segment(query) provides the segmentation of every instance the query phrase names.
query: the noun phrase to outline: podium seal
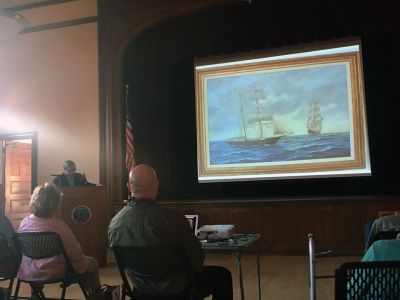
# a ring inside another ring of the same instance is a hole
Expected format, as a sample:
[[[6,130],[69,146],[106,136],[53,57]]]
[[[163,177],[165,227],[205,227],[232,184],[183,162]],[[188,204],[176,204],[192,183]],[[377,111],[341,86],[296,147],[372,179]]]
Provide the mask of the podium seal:
[[[77,225],[84,225],[88,223],[89,223],[92,218],[92,213],[91,209],[87,206],[83,205],[79,205],[79,206],[74,207],[71,213],[71,220]]]

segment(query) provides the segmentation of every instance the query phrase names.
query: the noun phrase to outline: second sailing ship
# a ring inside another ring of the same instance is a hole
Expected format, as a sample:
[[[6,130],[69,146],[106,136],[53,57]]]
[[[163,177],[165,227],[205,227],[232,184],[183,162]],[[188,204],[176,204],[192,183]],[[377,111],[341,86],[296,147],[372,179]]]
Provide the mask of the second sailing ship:
[[[307,126],[308,134],[311,135],[320,135],[321,133],[322,125],[322,121],[323,119],[321,115],[320,108],[320,103],[317,101],[312,101],[310,107],[309,114],[307,122]]]

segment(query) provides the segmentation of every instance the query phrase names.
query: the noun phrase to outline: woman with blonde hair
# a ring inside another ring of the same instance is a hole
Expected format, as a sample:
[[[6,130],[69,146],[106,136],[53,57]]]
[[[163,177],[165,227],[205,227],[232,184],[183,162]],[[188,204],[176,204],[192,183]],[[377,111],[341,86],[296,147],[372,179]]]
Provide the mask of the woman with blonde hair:
[[[21,223],[18,232],[39,232],[50,231],[58,233],[63,243],[66,253],[70,260],[74,269],[81,277],[84,285],[90,296],[100,285],[97,260],[92,257],[85,256],[79,243],[76,239],[72,231],[64,221],[55,217],[55,214],[61,200],[62,194],[53,183],[46,183],[35,188],[31,197],[30,204],[31,214],[24,218]],[[18,274],[21,279],[30,280],[39,280],[59,277],[64,275],[64,265],[62,257],[56,257],[37,260],[34,261],[27,257],[23,256]]]

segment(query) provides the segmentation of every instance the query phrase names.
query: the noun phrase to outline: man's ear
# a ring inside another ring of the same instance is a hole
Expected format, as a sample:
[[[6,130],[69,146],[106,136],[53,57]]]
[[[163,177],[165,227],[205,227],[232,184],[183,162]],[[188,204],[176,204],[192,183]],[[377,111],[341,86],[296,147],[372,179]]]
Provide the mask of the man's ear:
[[[160,181],[156,180],[152,182],[151,187],[152,190],[157,191],[159,187],[159,182]]]

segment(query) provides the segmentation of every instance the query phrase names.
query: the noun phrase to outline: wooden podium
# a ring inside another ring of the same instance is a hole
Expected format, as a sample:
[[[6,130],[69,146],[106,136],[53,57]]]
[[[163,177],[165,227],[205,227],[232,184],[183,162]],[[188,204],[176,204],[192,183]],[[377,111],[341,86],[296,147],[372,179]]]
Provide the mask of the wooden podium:
[[[85,255],[95,257],[101,267],[106,265],[107,237],[107,229],[109,222],[109,214],[107,209],[106,194],[105,186],[83,186],[81,187],[61,187],[60,189],[64,195],[56,215],[67,223],[72,230],[83,249]]]

